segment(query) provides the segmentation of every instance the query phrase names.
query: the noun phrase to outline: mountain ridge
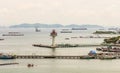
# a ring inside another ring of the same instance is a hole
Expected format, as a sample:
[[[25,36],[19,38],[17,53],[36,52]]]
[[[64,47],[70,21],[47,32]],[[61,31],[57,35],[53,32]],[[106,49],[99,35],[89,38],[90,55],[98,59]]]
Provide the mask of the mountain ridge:
[[[66,28],[67,26],[67,28],[71,27],[69,28],[75,28],[73,27],[80,28],[105,28],[103,26],[97,25],[93,24],[95,25],[91,24],[80,24],[82,25],[76,24],[65,25],[59,24],[46,24],[36,23],[32,24],[24,23],[22,24],[21,24],[9,26],[11,28],[32,28],[36,27],[41,28],[63,28],[61,27]]]

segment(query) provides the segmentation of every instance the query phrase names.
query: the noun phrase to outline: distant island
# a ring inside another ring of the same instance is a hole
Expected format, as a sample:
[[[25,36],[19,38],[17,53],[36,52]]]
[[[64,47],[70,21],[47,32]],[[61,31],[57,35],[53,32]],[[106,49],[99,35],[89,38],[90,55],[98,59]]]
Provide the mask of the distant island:
[[[112,31],[97,31],[92,34],[118,34],[116,32]]]
[[[38,23],[32,24],[25,23],[23,24],[13,25],[9,27],[12,28],[36,28],[34,27],[41,28],[71,28],[75,27],[79,28],[77,27],[84,28],[104,28],[104,27],[97,25],[88,24],[84,24],[78,25],[80,24],[75,24],[65,25],[65,26],[61,24],[42,24]]]

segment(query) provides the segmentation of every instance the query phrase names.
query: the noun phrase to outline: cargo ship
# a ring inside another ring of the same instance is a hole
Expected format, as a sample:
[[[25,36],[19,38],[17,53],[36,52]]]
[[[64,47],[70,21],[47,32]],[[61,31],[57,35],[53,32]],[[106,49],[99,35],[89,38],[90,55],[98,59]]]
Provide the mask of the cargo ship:
[[[87,28],[72,28],[72,30],[87,30]]]
[[[4,34],[1,36],[23,36],[25,35],[19,32],[8,32],[8,34]]]

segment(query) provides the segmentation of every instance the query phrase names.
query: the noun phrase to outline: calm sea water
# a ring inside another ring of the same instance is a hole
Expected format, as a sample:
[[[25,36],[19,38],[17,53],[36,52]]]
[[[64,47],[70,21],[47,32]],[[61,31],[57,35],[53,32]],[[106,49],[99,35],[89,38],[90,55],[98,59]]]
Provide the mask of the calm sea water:
[[[1,66],[0,67],[0,73],[120,73],[120,61],[119,59],[113,60],[79,60],[81,59],[76,60],[56,59],[17,59],[13,60],[0,60],[0,63],[5,63],[18,62],[19,64],[19,65]],[[35,32],[35,29],[33,28],[26,28],[28,29],[23,28],[19,29],[8,28],[2,29],[1,27],[0,32],[0,38],[4,38],[6,40],[0,41],[0,52],[4,53],[19,54],[25,54],[29,55],[33,54],[40,55],[52,55],[53,53],[51,49],[45,48],[33,47],[32,44],[44,44],[49,45],[51,44],[51,40],[50,33],[52,30],[52,29],[43,28],[42,27],[41,32]],[[73,31],[73,33],[60,33],[61,29],[56,29],[57,33],[58,31],[58,35],[56,38],[56,43],[62,43],[81,44],[99,44],[103,42],[103,38],[84,38],[84,39],[78,37],[82,36],[99,36],[97,35],[93,35],[92,32],[96,30],[88,29],[90,30]],[[91,50],[95,50],[96,47],[81,47],[77,48],[57,48],[54,53],[56,55],[85,55]],[[3,36],[1,35],[12,31],[16,32],[20,32],[24,34],[24,36]],[[35,65],[33,68],[28,68],[26,64],[31,63]],[[116,35],[98,35],[101,36],[118,36]],[[69,38],[71,39],[69,40],[65,40],[65,38]],[[79,38],[71,38],[72,37],[77,37]]]

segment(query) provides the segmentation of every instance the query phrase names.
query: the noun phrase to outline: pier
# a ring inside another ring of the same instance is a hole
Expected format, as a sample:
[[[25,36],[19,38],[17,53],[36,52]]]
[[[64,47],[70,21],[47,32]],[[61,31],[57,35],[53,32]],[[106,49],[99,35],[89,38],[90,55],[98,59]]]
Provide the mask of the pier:
[[[41,47],[54,49],[55,48],[68,48],[81,47],[94,47],[107,46],[116,46],[120,47],[120,45],[118,44],[109,44],[111,45],[105,44],[82,44],[84,45],[80,44],[58,44],[55,46],[46,45],[40,44],[33,44],[34,47]]]
[[[49,48],[58,48],[56,46],[52,46],[39,44],[33,44],[32,46],[36,47],[40,47]]]
[[[40,55],[18,55],[14,58],[19,59],[80,59],[82,57],[80,56],[52,56]]]
[[[54,56],[50,55],[52,56],[48,55],[18,55],[14,58],[17,59],[100,59],[104,57],[105,57],[105,55],[101,56],[98,54],[96,55],[98,56],[91,56],[87,55],[75,56]],[[116,54],[112,56],[114,56],[114,59],[120,59],[120,54]],[[109,53],[108,52],[108,54],[109,54]],[[110,59],[111,59],[111,58],[110,57]],[[112,57],[112,59],[113,59],[113,58]]]
[[[2,63],[4,64],[0,64],[0,66],[11,65],[15,65],[20,63]]]

